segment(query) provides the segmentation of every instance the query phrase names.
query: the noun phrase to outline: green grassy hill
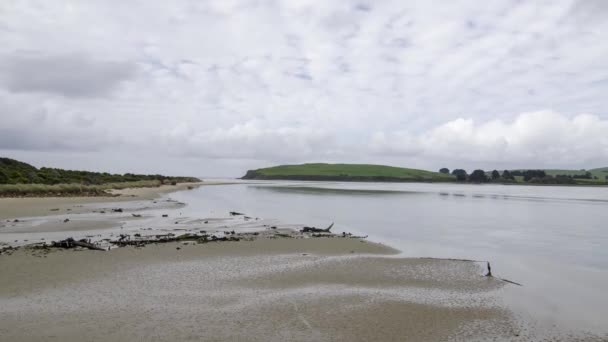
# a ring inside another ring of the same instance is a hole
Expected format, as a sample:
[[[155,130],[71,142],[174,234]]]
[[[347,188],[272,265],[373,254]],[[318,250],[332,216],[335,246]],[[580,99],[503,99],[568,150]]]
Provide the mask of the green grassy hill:
[[[599,168],[588,170],[592,175],[597,177],[600,179],[605,179],[607,178],[604,178],[608,176],[608,167],[602,167],[604,168]]]
[[[404,168],[380,165],[360,164],[337,164],[315,163],[314,164],[284,165],[248,171],[242,179],[278,179],[301,180],[321,180],[344,181],[394,181],[398,182],[417,181],[424,181],[428,182],[437,181],[455,181],[455,177],[451,175],[416,169]]]

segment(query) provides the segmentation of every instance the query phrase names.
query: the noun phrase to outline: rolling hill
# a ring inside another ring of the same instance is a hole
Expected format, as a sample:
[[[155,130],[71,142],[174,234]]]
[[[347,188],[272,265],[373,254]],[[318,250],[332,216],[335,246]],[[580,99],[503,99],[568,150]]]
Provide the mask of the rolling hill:
[[[455,177],[451,175],[423,170],[380,165],[364,164],[342,164],[312,163],[310,164],[284,165],[254,170],[249,170],[242,179],[260,179],[315,180],[344,181],[381,181],[404,182],[446,182],[455,181]]]

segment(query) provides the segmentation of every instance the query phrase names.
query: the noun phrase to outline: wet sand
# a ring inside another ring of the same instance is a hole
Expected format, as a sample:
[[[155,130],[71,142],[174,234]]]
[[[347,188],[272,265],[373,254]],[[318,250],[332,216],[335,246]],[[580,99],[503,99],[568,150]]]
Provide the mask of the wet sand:
[[[519,333],[510,314],[495,302],[495,294],[504,284],[495,279],[483,277],[479,266],[470,262],[424,259],[406,259],[394,257],[396,251],[385,246],[356,239],[328,238],[304,239],[260,239],[253,241],[211,243],[202,245],[170,243],[137,248],[121,248],[107,252],[62,250],[46,254],[20,249],[11,256],[0,256],[0,333],[7,340],[59,340],[63,341],[98,340],[129,341],[133,340],[278,341],[433,341],[500,338],[507,340]]]

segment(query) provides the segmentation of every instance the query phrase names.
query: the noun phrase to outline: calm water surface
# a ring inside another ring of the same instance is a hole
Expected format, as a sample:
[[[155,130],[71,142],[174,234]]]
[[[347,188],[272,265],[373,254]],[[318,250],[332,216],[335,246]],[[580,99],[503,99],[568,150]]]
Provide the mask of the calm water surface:
[[[523,287],[510,286],[505,289],[505,300],[524,317],[531,316],[548,329],[554,327],[608,333],[608,188],[590,187],[543,187],[525,186],[395,183],[259,182],[258,182],[232,185],[202,187],[193,191],[176,193],[171,196],[190,205],[182,211],[191,216],[211,215],[232,210],[263,218],[274,218],[286,223],[297,223],[324,227],[335,221],[334,232],[345,231],[368,236],[373,241],[383,242],[401,250],[404,256],[418,257],[422,256],[490,260],[495,275],[522,283]]]

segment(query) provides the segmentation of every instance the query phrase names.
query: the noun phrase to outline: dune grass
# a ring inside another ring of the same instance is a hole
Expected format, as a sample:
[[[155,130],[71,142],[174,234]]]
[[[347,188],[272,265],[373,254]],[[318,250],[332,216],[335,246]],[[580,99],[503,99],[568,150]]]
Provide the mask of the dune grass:
[[[51,196],[108,196],[112,195],[106,190],[117,189],[149,187],[157,187],[161,185],[161,182],[157,180],[111,183],[98,185],[66,184],[55,184],[51,185],[43,184],[0,184],[0,197],[28,197]]]

